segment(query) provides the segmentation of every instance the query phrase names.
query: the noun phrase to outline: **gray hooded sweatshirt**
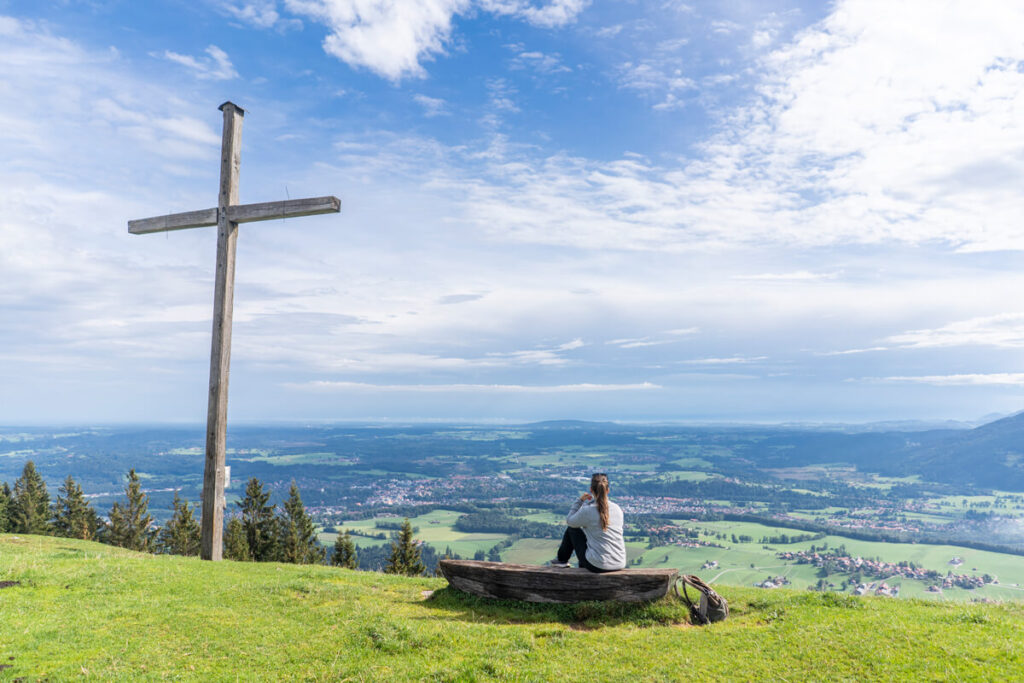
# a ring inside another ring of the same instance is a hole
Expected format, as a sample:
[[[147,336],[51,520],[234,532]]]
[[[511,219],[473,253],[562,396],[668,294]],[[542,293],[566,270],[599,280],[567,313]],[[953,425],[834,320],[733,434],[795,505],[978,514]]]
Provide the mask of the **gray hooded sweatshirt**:
[[[623,537],[623,513],[618,505],[609,500],[609,522],[607,528],[602,530],[600,522],[600,517],[595,500],[584,501],[577,498],[566,519],[568,527],[581,528],[587,537],[587,547],[586,558],[589,563],[601,569],[610,570],[624,569],[626,565],[626,550]]]

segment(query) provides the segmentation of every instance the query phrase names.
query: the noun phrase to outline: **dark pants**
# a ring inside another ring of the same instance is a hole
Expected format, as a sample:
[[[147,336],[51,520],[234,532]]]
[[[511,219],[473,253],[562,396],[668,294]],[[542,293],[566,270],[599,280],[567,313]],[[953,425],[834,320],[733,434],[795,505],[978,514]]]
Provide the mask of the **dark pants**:
[[[595,566],[588,562],[586,558],[587,544],[586,536],[582,529],[579,528],[567,527],[556,555],[559,562],[568,562],[575,551],[580,568],[586,569],[592,572],[601,573],[614,570],[606,570]]]

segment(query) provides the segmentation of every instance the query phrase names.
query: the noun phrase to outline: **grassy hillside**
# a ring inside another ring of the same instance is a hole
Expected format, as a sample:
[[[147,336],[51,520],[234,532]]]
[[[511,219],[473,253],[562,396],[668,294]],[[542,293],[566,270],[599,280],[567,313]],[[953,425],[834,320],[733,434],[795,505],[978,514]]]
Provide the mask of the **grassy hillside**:
[[[0,580],[21,582],[0,590],[0,668],[0,679],[63,680],[71,678],[237,680],[286,679],[471,681],[476,680],[703,680],[938,679],[1014,679],[1024,667],[1024,604],[979,605],[855,598],[831,594],[718,586],[731,603],[734,615],[726,622],[706,628],[686,626],[683,610],[671,600],[644,606],[582,605],[550,607],[479,600],[446,589],[443,579],[410,579],[332,569],[269,564],[203,563],[195,559],[141,555],[91,543],[62,539],[0,535]],[[438,591],[425,600],[423,591]]]

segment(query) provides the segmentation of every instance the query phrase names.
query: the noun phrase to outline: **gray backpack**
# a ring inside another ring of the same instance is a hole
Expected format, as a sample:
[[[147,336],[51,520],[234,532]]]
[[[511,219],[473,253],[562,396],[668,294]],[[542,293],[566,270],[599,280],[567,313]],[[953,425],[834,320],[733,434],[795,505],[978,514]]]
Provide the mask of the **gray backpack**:
[[[696,625],[704,625],[725,620],[728,615],[728,602],[697,576],[684,574],[679,577],[677,583],[673,586],[676,596],[684,600],[688,605],[692,623]],[[694,588],[700,595],[696,603],[689,596],[687,590],[688,585]],[[680,582],[684,587],[681,595],[677,586]]]

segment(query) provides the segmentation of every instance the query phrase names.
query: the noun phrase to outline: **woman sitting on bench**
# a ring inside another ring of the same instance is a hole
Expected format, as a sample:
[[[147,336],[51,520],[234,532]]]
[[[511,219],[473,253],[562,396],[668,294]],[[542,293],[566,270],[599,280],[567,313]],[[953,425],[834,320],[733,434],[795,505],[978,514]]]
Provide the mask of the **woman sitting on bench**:
[[[589,493],[583,494],[573,505],[566,519],[567,527],[555,559],[549,564],[554,567],[569,567],[568,561],[575,551],[580,568],[595,572],[606,572],[624,569],[626,565],[626,551],[623,536],[623,514],[621,508],[608,499],[609,485],[606,473],[597,473],[592,476]]]

